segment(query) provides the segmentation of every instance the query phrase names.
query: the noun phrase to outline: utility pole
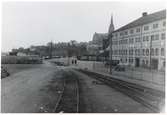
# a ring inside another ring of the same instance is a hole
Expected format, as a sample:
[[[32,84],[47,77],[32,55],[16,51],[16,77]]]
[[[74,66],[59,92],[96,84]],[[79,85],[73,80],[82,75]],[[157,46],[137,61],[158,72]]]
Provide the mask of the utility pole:
[[[110,74],[112,74],[112,52],[113,54],[112,49],[112,33],[109,33],[108,37],[110,44]]]
[[[53,45],[52,41],[51,40],[50,49],[50,59],[52,59],[52,57]]]
[[[152,67],[151,66],[152,66],[152,62],[151,58],[153,58],[151,56],[153,52],[152,51],[152,37],[151,35],[150,41],[150,72]]]

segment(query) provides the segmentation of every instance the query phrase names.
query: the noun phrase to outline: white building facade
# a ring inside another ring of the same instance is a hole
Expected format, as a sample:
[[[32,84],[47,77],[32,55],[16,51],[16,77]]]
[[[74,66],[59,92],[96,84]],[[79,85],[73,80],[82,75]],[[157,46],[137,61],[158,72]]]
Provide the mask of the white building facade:
[[[164,10],[151,14],[147,15],[147,13],[143,13],[142,17],[116,30],[112,33],[112,45],[110,44],[112,47],[112,60],[119,60],[119,62],[125,65],[127,65],[135,67],[141,67],[154,69],[161,70],[165,69],[165,54],[166,48],[165,50],[166,32],[166,10]]]

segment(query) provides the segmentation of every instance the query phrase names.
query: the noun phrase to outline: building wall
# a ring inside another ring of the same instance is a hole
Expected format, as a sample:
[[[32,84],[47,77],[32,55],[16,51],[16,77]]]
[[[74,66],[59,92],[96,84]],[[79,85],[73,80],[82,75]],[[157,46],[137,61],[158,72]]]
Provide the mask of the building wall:
[[[113,33],[112,44],[112,54],[113,60],[120,60],[120,62],[126,65],[136,66],[136,59],[140,60],[139,61],[139,66],[146,67],[150,67],[150,58],[153,60],[151,64],[155,64],[155,60],[159,61],[158,62],[158,67],[157,69],[159,70],[164,68],[165,54],[165,44],[166,34],[165,36],[166,30],[166,24],[165,20],[167,19],[162,19],[164,20],[160,20],[146,24],[142,25],[132,28],[126,29],[128,30],[118,31]],[[157,51],[154,51],[154,56],[153,54],[150,56],[150,48],[152,48]],[[164,55],[161,55],[161,49],[164,48]],[[156,27],[157,25],[155,24],[158,24],[158,27]],[[151,43],[151,38],[152,38],[152,42]]]

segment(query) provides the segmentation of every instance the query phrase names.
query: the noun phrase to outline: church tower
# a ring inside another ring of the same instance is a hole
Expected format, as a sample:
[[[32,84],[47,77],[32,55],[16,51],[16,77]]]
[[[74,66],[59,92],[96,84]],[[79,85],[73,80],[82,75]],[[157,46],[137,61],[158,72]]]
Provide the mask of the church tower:
[[[114,30],[113,17],[113,15],[111,15],[111,22],[109,27],[108,34],[111,34]]]
[[[112,74],[112,33],[114,30],[113,17],[113,15],[111,15],[111,21],[108,32],[109,48],[110,47],[109,53],[110,67],[110,74]]]

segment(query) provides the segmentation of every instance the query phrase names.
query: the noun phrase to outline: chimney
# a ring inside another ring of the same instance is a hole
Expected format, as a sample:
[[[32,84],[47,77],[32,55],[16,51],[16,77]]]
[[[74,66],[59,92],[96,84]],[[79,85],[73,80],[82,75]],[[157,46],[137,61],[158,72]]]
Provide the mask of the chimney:
[[[143,18],[145,16],[147,16],[147,12],[143,12],[142,14]]]

